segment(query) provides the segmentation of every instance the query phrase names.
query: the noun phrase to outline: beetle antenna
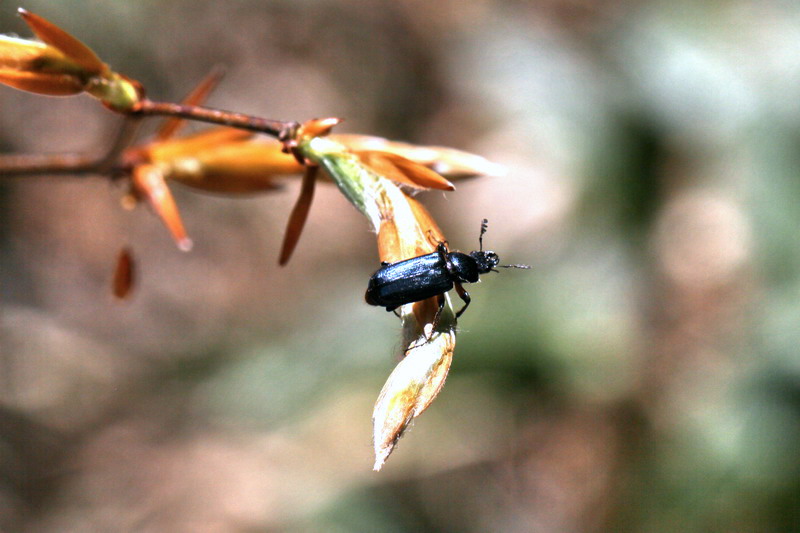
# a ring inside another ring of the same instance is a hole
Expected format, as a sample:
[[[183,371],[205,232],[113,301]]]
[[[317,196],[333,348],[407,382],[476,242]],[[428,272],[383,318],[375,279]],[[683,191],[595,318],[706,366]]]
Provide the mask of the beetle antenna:
[[[488,219],[483,218],[481,225],[481,229],[479,239],[480,249],[481,253],[483,250],[483,246],[482,242],[483,236],[486,232],[488,227]]]
[[[496,265],[500,268],[510,268],[527,269],[531,269],[531,265],[517,264],[513,264],[509,265]]]

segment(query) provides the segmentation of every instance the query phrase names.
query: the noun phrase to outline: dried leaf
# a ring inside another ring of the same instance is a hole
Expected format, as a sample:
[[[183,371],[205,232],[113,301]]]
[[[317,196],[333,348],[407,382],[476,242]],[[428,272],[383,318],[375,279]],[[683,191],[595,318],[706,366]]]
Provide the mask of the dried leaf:
[[[425,411],[441,390],[450,368],[455,344],[455,331],[449,331],[444,333],[434,335],[433,338],[409,350],[408,354],[394,369],[380,393],[373,411],[373,441],[375,457],[374,470],[379,471],[394,449],[398,441],[413,419]]]
[[[287,264],[298,242],[307,218],[313,198],[318,167],[309,165],[306,168],[302,181],[300,194],[296,203],[290,216],[281,250],[279,262],[281,266]]]
[[[378,232],[378,248],[380,260],[391,263],[433,252],[439,243],[447,241],[439,227],[421,203],[408,195],[402,194],[402,205],[392,201],[391,212],[387,208],[383,207],[384,216]]]
[[[455,190],[453,184],[435,172],[428,168],[396,154],[376,151],[356,151],[355,153],[360,159],[377,173],[393,181],[419,189]]]
[[[483,157],[468,152],[447,147],[433,146],[424,146],[390,140],[379,137],[354,134],[333,134],[330,138],[346,146],[353,151],[376,151],[392,153],[427,167],[448,179],[462,179],[480,176],[503,176],[506,172],[505,167],[492,162]]]
[[[132,182],[137,193],[146,198],[171,233],[179,249],[183,251],[189,251],[192,247],[192,241],[188,238],[172,195],[164,180],[163,176],[157,166],[144,164],[137,167],[133,170]]]
[[[130,295],[135,283],[135,266],[133,256],[130,248],[125,247],[119,251],[114,272],[113,283],[113,293],[115,297],[121,300],[127,299]]]
[[[215,67],[182,101],[183,104],[192,106],[201,105],[216,87],[222,79],[224,75],[224,70],[220,67]],[[156,139],[162,141],[170,138],[176,134],[185,124],[185,119],[177,118],[171,118],[164,121],[156,134]]]

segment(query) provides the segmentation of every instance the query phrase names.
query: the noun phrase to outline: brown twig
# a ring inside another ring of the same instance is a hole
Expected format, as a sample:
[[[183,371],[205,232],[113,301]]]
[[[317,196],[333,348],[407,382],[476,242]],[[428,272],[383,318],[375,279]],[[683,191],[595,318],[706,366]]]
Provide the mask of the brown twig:
[[[20,177],[24,176],[39,175],[87,174],[96,173],[100,167],[100,162],[94,157],[83,154],[2,154],[0,158],[0,177],[13,176]]]
[[[155,102],[147,99],[143,99],[135,105],[130,112],[130,116],[162,116],[177,117],[247,130],[265,134],[275,137],[282,141],[292,138],[300,123],[266,119],[245,114],[191,105],[167,102]]]
[[[47,175],[86,175],[90,174],[105,175],[114,175],[120,164],[119,157],[122,152],[129,144],[137,131],[140,121],[134,117],[125,120],[110,149],[101,157],[78,153],[44,154],[0,154],[0,177],[17,177]]]
[[[193,120],[241,129],[269,135],[281,141],[287,141],[295,136],[300,124],[293,121],[289,122],[269,119],[229,111],[214,109],[196,105],[167,102],[155,102],[144,98],[130,110],[125,112],[127,119],[112,148],[100,159],[84,154],[16,154],[0,155],[0,177],[13,176],[83,174],[112,174],[122,150],[127,146],[134,134],[141,118],[152,116],[161,116]]]

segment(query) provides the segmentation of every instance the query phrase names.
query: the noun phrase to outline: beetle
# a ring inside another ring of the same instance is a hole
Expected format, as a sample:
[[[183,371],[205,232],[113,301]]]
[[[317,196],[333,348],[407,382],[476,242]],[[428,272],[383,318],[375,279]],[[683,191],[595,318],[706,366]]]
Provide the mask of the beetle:
[[[460,252],[450,252],[444,242],[439,243],[435,252],[392,263],[382,262],[381,267],[370,278],[365,296],[366,302],[371,305],[385,307],[387,311],[394,311],[400,306],[444,294],[454,288],[464,302],[464,306],[456,314],[456,318],[460,317],[472,301],[469,294],[461,284],[478,282],[482,273],[497,272],[496,267],[529,269],[529,265],[499,265],[499,257],[494,251],[483,251],[482,240],[488,225],[488,219],[483,219],[479,238],[480,250],[467,254]],[[444,305],[444,297],[439,302],[438,317]]]

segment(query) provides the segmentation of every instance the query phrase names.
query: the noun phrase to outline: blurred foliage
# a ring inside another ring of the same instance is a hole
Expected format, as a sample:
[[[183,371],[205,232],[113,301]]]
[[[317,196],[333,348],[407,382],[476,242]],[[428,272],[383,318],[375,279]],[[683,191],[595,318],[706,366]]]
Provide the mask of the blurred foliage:
[[[492,221],[485,243],[507,262],[533,264],[533,272],[502,272],[474,288],[448,381],[436,404],[415,424],[381,474],[372,474],[369,420],[372,403],[390,369],[400,338],[395,318],[362,302],[367,279],[379,264],[365,221],[332,188],[320,187],[302,242],[288,268],[276,267],[280,238],[294,193],[237,201],[176,191],[196,249],[180,255],[148,212],[118,210],[119,191],[98,179],[8,181],[3,184],[0,215],[0,528],[4,530],[547,531],[798,531],[800,522],[800,245],[800,4],[785,1],[515,0],[362,2],[29,2],[22,6],[58,22],[160,98],[177,100],[217,62],[228,66],[228,76],[208,104],[281,120],[342,115],[347,130],[469,150],[509,167],[508,176],[463,182],[454,193],[422,193],[453,248],[474,249],[480,218]],[[0,88],[0,146],[6,152],[103,151],[120,122],[85,98],[47,99]],[[114,258],[124,243],[136,252],[142,282],[130,302],[115,304],[109,294]],[[12,3],[0,5],[1,30],[26,34]]]

